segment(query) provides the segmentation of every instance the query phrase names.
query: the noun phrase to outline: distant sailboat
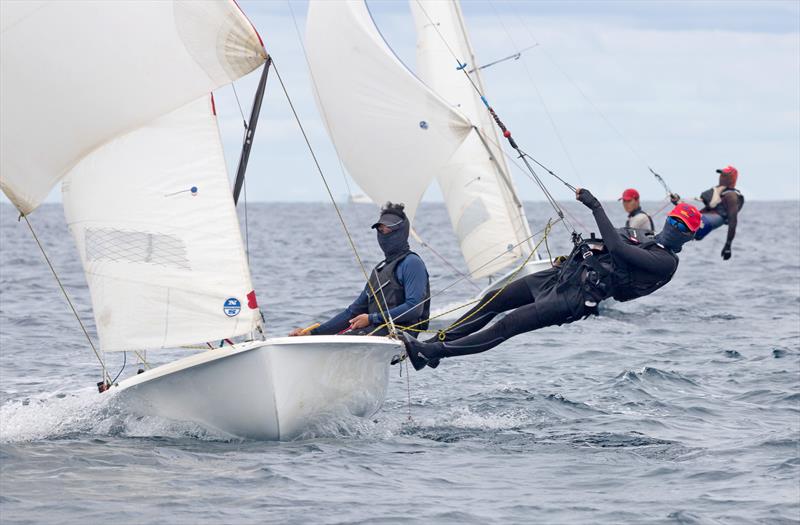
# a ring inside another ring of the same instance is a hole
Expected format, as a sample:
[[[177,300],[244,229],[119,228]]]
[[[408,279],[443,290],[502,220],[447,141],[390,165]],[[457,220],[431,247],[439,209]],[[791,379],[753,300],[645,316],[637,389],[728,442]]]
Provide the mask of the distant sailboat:
[[[387,390],[390,359],[402,351],[402,344],[386,338],[335,336],[264,339],[261,316],[251,279],[226,169],[211,90],[224,86],[264,65],[263,82],[270,60],[257,33],[233,0],[205,1],[166,0],[158,2],[15,2],[2,5],[2,135],[0,187],[26,219],[61,179],[65,216],[82,261],[91,295],[101,352],[137,352],[205,344],[213,348],[140,373],[116,384],[105,371],[100,391],[107,389],[137,412],[196,422],[232,435],[264,439],[290,439],[321,420],[346,414],[369,416],[380,408]]]
[[[349,174],[375,202],[404,201],[412,217],[422,196],[435,177],[441,188],[454,232],[472,279],[496,275],[514,264],[514,270],[501,276],[480,295],[500,286],[512,275],[517,278],[552,266],[549,261],[538,258],[522,204],[518,198],[491,119],[480,98],[462,71],[457,69],[452,52],[474,62],[474,54],[468,40],[458,4],[450,1],[410,2],[418,33],[417,52],[419,70],[415,76],[394,54],[377,29],[364,1],[332,2],[310,0],[306,36],[309,64],[314,82],[316,98],[329,133]],[[483,93],[483,82],[477,69],[470,74]],[[531,255],[531,261],[522,271],[515,273],[521,261]]]

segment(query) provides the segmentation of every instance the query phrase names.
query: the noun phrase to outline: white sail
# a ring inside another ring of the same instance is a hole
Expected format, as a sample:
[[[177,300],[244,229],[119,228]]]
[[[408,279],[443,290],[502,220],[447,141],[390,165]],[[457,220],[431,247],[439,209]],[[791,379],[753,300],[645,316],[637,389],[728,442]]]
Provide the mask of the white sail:
[[[107,351],[171,347],[237,336],[252,331],[260,320],[225,166],[212,98],[208,95],[103,146],[82,160],[62,181],[64,211],[81,257],[90,291],[101,348]]]
[[[471,130],[470,122],[420,82],[392,52],[377,29],[363,0],[334,1],[312,0],[309,4],[306,32],[308,58],[318,106],[340,158],[351,176],[373,201],[380,204],[388,200],[405,203],[407,213],[412,219],[420,200],[431,182]]]
[[[233,0],[209,1],[177,0],[61,0],[35,1],[2,1],[0,20],[0,187],[20,211],[27,214],[37,207],[60,178],[90,152],[107,141],[142,125],[250,72],[263,63],[266,55],[259,37]]]
[[[458,65],[456,60],[465,61],[467,70],[478,67],[474,53],[469,42],[458,2],[450,0],[409,0],[417,29],[417,69],[419,77],[432,89],[475,123],[477,129],[467,137],[462,145],[449,161],[437,174],[437,180],[441,188],[452,225],[468,268],[473,278],[487,276],[512,264],[532,249],[531,242],[523,242],[531,236],[523,207],[517,198],[504,155],[500,149],[495,126],[478,94]],[[485,92],[479,73],[476,69],[470,75],[483,94]]]

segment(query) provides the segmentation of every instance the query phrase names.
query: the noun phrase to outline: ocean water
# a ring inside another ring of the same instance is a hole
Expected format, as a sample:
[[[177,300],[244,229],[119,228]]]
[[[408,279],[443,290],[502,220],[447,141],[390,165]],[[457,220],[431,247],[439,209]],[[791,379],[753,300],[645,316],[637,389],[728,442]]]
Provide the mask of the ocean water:
[[[0,205],[0,522],[7,523],[446,523],[800,523],[800,202],[748,202],[743,211],[731,261],[720,259],[724,230],[685,247],[674,281],[649,298],[606,305],[600,317],[521,335],[481,355],[443,361],[439,369],[400,375],[395,366],[384,408],[372,418],[343,420],[312,430],[300,440],[280,443],[233,440],[192,424],[133,416],[118,409],[97,393],[98,365],[23,222],[18,224],[12,207]],[[350,303],[364,282],[330,204],[249,204],[247,233],[253,276],[271,335],[322,319]],[[83,272],[57,203],[38,209],[30,218],[91,332],[94,328]],[[417,225],[421,235],[448,259],[462,267],[442,204],[423,204]],[[342,211],[364,258],[374,264],[379,254],[370,225],[376,216],[371,205],[346,205]],[[433,291],[452,283],[454,273],[431,253],[419,248],[431,272]],[[553,212],[543,203],[526,203],[533,230],[538,230]],[[548,242],[554,254],[569,249],[568,235],[557,225]],[[474,290],[465,284],[436,299],[445,303],[466,299]],[[575,202],[565,203],[575,222],[591,227],[591,216]],[[606,203],[613,220],[623,218],[618,202]],[[121,366],[121,355],[108,358],[113,371]]]

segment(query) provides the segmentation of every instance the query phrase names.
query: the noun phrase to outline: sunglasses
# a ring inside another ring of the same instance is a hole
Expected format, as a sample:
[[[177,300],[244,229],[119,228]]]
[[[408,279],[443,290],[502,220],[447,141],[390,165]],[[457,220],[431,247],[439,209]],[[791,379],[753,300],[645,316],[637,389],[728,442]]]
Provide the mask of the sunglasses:
[[[680,231],[684,233],[693,233],[690,229],[684,222],[677,218],[670,215],[667,219],[668,223],[675,227]]]

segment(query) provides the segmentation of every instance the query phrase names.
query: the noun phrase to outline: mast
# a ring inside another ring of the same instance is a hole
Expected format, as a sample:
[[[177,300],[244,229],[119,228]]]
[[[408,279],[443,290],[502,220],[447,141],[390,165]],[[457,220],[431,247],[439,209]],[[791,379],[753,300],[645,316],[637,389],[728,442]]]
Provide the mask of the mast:
[[[269,69],[272,62],[271,56],[267,55],[266,61],[259,81],[246,131],[239,162],[233,192],[234,204],[237,204],[242,188],[254,136],[259,116],[266,84]]]

